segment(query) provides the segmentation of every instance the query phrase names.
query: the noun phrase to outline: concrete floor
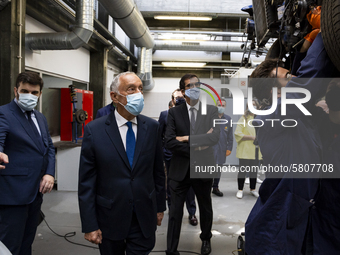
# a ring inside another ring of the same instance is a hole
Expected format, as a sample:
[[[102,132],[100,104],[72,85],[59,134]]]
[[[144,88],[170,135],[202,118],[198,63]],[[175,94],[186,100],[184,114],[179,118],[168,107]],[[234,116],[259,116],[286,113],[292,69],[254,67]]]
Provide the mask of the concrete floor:
[[[237,191],[237,186],[236,175],[231,178],[223,178],[223,173],[220,183],[220,190],[224,193],[224,197],[218,197],[212,194],[214,215],[213,224],[213,238],[211,239],[212,249],[212,255],[233,254],[237,254],[236,250],[237,238],[239,234],[244,230],[244,225],[248,215],[256,200],[257,199],[249,194],[249,185],[245,185],[243,199],[237,199],[235,195]],[[77,192],[53,191],[49,194],[45,195],[42,210],[46,216],[46,220],[52,229],[59,234],[64,235],[70,232],[76,232],[75,236],[68,239],[72,241],[87,245],[94,246],[85,240],[81,231],[77,197]],[[58,237],[49,230],[44,221],[38,228],[35,240],[33,246],[33,255],[99,255],[98,249],[84,247],[67,242],[63,237]],[[191,226],[188,221],[188,214],[185,208],[183,219],[181,237],[178,250],[181,251],[188,251],[200,253],[201,242],[199,238],[200,226]],[[166,237],[168,217],[168,212],[165,213],[162,226],[158,227],[156,234],[156,243],[153,254],[164,254],[166,247]],[[184,252],[180,254],[189,254]],[[257,183],[257,190],[259,185]]]

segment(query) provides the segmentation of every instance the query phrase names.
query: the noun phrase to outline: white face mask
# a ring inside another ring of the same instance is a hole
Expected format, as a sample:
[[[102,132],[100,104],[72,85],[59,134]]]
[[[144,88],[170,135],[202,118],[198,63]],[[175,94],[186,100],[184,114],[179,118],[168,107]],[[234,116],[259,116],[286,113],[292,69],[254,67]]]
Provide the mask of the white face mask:
[[[18,93],[19,97],[18,103],[22,109],[24,109],[26,111],[31,111],[36,107],[38,100],[39,97],[36,96],[29,93]]]
[[[127,98],[127,104],[125,105],[118,101],[128,112],[135,116],[139,115],[143,109],[144,105],[144,99],[143,94],[139,92],[140,93],[136,93],[128,95],[121,95],[119,92],[118,94]]]

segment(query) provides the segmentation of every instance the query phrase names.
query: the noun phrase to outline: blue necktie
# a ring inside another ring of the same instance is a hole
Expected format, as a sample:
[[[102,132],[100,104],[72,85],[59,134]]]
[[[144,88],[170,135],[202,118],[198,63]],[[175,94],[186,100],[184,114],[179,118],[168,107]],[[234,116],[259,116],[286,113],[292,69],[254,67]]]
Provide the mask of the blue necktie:
[[[127,122],[126,124],[128,127],[128,129],[126,137],[126,151],[129,162],[131,167],[132,167],[134,155],[135,147],[136,140],[135,142],[135,136],[134,132],[132,128],[132,122]]]
[[[36,126],[31,117],[32,111],[26,111],[28,121],[31,127],[31,128],[33,131],[36,141],[38,142],[39,148],[42,151],[44,151],[44,146],[41,135],[40,135]]]

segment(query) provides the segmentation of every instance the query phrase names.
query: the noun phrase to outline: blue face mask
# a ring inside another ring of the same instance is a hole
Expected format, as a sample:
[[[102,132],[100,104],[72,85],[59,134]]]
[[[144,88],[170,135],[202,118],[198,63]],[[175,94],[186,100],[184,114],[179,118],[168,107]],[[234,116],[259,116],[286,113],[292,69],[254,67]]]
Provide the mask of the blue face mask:
[[[137,93],[125,96],[118,93],[118,94],[127,98],[127,104],[125,105],[119,102],[128,112],[135,116],[139,115],[143,109],[144,105],[144,99],[143,94],[139,92],[140,93]]]
[[[223,114],[225,110],[225,108],[223,107],[218,107],[218,112],[219,114]]]
[[[185,95],[191,99],[192,100],[198,100],[200,96],[200,89],[196,88],[193,88],[185,90]]]
[[[185,99],[182,97],[180,97],[176,99],[176,103],[175,106],[181,105],[181,104],[185,103]]]
[[[19,97],[18,103],[23,110],[27,111],[31,111],[36,107],[38,100],[39,97],[36,96],[29,93],[18,93]]]

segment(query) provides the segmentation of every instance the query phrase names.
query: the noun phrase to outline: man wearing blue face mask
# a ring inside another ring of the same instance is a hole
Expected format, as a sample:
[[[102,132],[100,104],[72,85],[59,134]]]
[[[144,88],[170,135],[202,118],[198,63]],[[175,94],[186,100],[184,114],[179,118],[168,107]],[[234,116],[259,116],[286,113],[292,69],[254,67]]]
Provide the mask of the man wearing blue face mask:
[[[167,201],[169,212],[171,207],[171,195],[169,181],[170,183],[170,178],[168,178],[171,161],[172,154],[169,150],[164,147],[165,140],[164,138],[167,124],[168,110],[161,112],[158,122],[159,122],[160,126],[161,133],[163,145],[164,161],[167,172],[167,190],[166,188],[167,196]],[[190,188],[187,194],[186,199],[186,206],[189,216],[189,223],[193,226],[195,226],[199,223],[195,215],[196,213],[196,209],[195,194],[192,188]],[[174,106],[178,106],[186,102],[180,89],[176,89],[172,94],[172,102]],[[173,107],[169,107],[169,109]]]
[[[31,248],[39,220],[40,210],[42,202],[42,194],[51,191],[54,184],[55,162],[55,150],[49,132],[46,119],[42,114],[34,109],[42,92],[43,81],[38,74],[31,72],[23,72],[18,75],[15,89],[14,87],[15,98],[13,101],[0,107],[0,162],[4,162],[0,169],[0,241],[7,246],[13,255],[22,254],[27,255],[31,255]]]
[[[140,114],[144,106],[143,87],[141,80],[133,72],[124,72],[115,77],[111,85],[112,89],[110,95],[116,107],[110,114],[90,122],[86,127],[82,145],[79,172],[79,184],[78,193],[82,230],[85,234],[85,239],[99,245],[100,253],[105,255],[122,254],[149,254],[155,245],[155,231],[158,224],[160,227],[165,209],[165,178],[162,159],[162,146],[159,125],[157,121]]]
[[[169,218],[166,255],[179,255],[178,249],[183,213],[183,207],[187,192],[192,187],[196,195],[198,201],[200,213],[200,226],[202,231],[199,238],[202,240],[201,255],[207,255],[211,253],[211,245],[210,240],[212,236],[211,232],[213,215],[212,207],[211,194],[212,180],[209,174],[202,177],[191,178],[191,171],[197,166],[215,166],[214,154],[212,146],[218,142],[220,130],[219,128],[212,129],[214,120],[218,118],[217,108],[215,106],[207,105],[206,114],[201,113],[202,105],[199,100],[200,90],[200,84],[197,76],[193,74],[186,74],[181,78],[180,85],[181,92],[185,97],[186,103],[170,109],[168,114],[167,127],[165,135],[165,145],[173,154],[169,173],[171,197],[171,208]]]

